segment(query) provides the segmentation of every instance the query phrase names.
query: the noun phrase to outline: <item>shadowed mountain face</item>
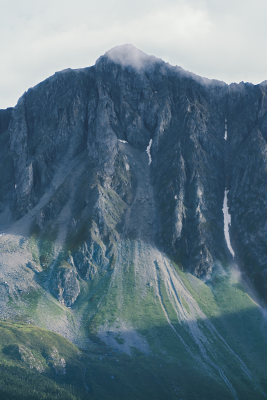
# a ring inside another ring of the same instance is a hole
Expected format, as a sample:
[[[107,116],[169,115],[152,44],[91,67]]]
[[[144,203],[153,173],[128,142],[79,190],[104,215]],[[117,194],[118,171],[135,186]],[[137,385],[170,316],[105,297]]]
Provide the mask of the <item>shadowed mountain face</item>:
[[[181,356],[189,370],[194,363],[204,369],[217,388],[217,398],[236,398],[249,386],[247,397],[265,396],[261,355],[262,347],[252,350],[249,334],[242,336],[240,346],[232,329],[233,322],[217,322],[224,313],[234,315],[252,309],[248,322],[252,329],[259,323],[258,342],[264,346],[266,338],[261,332],[265,320],[259,308],[247,294],[238,275],[239,269],[263,305],[267,300],[267,190],[267,106],[265,85],[237,84],[230,85],[201,78],[149,56],[130,46],[109,50],[94,66],[79,70],[66,70],[56,74],[24,94],[15,108],[0,111],[0,165],[3,172],[0,177],[0,301],[2,317],[30,322],[62,334],[86,350],[98,342],[128,356],[162,357],[173,366],[176,356]],[[229,235],[232,247],[227,244],[223,208],[226,193],[231,221]],[[169,397],[176,394],[186,395],[188,389],[179,389],[173,384]],[[237,370],[241,381],[230,380]],[[245,353],[246,345],[253,356],[251,361]],[[208,392],[203,382],[203,400]],[[195,380],[203,380],[196,370]]]

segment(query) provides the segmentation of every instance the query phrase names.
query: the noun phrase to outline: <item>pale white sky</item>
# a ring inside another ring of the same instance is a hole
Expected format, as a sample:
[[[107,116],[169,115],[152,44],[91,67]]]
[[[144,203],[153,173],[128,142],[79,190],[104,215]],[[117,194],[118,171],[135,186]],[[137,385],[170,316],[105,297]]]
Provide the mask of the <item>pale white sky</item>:
[[[69,67],[74,68],[84,67],[94,64],[97,58],[112,47],[125,43],[131,43],[145,52],[160,57],[174,65],[179,65],[186,69],[203,76],[220,79],[229,82],[242,80],[257,83],[267,79],[267,53],[266,49],[267,27],[267,0],[102,0],[0,0],[0,108],[14,106],[23,92],[55,72]]]

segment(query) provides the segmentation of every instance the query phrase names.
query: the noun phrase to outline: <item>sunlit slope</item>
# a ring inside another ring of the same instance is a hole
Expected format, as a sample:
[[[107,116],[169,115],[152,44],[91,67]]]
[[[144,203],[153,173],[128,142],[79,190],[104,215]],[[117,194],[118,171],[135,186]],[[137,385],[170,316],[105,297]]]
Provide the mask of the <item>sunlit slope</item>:
[[[77,399],[75,394],[80,394],[79,385],[81,379],[83,368],[80,359],[79,350],[72,344],[62,337],[53,333],[25,324],[19,324],[1,321],[0,326],[0,394],[1,399],[33,399],[52,399],[67,399],[72,400]]]
[[[237,275],[220,268],[209,283],[205,283],[188,273],[184,273],[165,256],[155,248],[138,240],[134,241],[129,240],[118,244],[118,258],[107,282],[92,283],[89,291],[84,293],[74,308],[78,313],[84,301],[83,314],[84,330],[97,337],[116,352],[135,356],[142,353],[144,358],[154,358],[160,363],[174,364],[177,368],[175,379],[178,386],[191,393],[194,399],[195,387],[190,389],[190,383],[200,381],[205,394],[205,384],[213,383],[218,398],[255,398],[256,393],[263,399],[266,386],[264,374],[266,355],[263,350],[266,345],[266,325],[262,311],[246,292],[239,281]]]
[[[78,299],[70,309],[45,290],[51,270],[35,272],[35,279],[25,280],[27,284],[35,281],[35,285],[28,292],[12,294],[7,308],[9,316],[18,320],[26,319],[52,330],[62,329],[62,334],[72,333],[72,341],[85,351],[81,367],[83,372],[85,384],[91,388],[90,397],[82,383],[85,398],[97,398],[100,393],[103,398],[112,399],[110,393],[120,399],[129,398],[146,399],[149,394],[157,398],[176,398],[177,394],[188,399],[204,399],[215,394],[217,399],[245,399],[265,398],[266,386],[265,374],[266,356],[264,349],[267,343],[266,324],[262,310],[250,297],[241,283],[239,275],[234,268],[218,267],[209,281],[205,283],[189,273],[182,272],[182,266],[177,266],[164,254],[151,244],[136,239],[119,241],[116,245],[116,257],[113,264],[106,273],[88,281],[81,281],[81,290]],[[77,351],[74,347],[63,345],[58,336],[49,333],[41,334],[26,325],[18,326],[16,336],[3,333],[11,327],[3,325],[2,331],[4,370],[8,371],[15,366],[20,368],[22,362],[30,372],[42,377],[46,372],[48,365],[42,349],[44,337],[50,350],[45,353],[53,352],[53,347],[64,347],[64,354]],[[31,354],[39,354],[33,357],[39,368],[33,368],[21,361],[22,354],[31,359]],[[79,385],[79,378],[75,375],[73,385]],[[106,385],[100,385],[103,378]],[[22,244],[28,248],[29,243]]]

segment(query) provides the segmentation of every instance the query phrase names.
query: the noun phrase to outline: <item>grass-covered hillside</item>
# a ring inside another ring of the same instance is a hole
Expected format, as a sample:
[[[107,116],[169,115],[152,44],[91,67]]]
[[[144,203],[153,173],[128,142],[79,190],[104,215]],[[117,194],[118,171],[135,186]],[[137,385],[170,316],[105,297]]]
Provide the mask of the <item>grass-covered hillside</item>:
[[[83,286],[78,300],[70,311],[80,328],[76,342],[82,351],[59,335],[27,324],[0,322],[0,355],[1,359],[0,394],[5,399],[94,399],[120,400],[175,399],[197,400],[216,399],[242,399],[250,400],[266,398],[267,387],[265,371],[266,354],[263,350],[266,345],[266,321],[261,308],[252,300],[237,274],[220,268],[210,281],[206,283],[183,271],[155,249],[140,242],[127,242],[118,247],[120,256],[114,264],[113,270],[103,277]]]
[[[79,350],[72,344],[62,337],[54,333],[26,324],[21,324],[1,321],[0,327],[0,399],[34,399],[65,399],[73,400],[78,398],[77,395],[79,387],[79,382],[82,382],[82,374],[83,368],[81,363]]]

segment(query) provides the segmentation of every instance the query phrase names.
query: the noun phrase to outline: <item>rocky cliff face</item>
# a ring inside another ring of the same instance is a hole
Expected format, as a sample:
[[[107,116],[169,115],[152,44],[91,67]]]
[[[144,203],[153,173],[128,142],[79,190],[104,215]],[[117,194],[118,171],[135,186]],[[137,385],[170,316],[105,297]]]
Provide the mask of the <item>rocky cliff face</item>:
[[[266,244],[267,198],[266,185],[267,173],[266,114],[267,110],[266,95],[266,83],[255,86],[249,84],[231,85],[229,89],[228,106],[229,143],[227,143],[227,182],[229,189],[230,208],[232,216],[231,234],[233,245],[236,250],[236,259],[238,264],[252,283],[261,299],[267,301],[267,249]]]
[[[224,238],[222,206],[225,187],[229,188],[230,209],[232,216],[231,237],[238,262],[262,297],[266,301],[266,204],[265,193],[266,155],[266,86],[243,84],[228,86],[220,82],[204,80],[135,50],[124,47],[124,53],[116,49],[101,57],[93,67],[82,70],[68,70],[58,73],[24,94],[14,109],[2,110],[0,116],[1,148],[2,152],[1,163],[4,172],[1,179],[1,219],[6,227],[31,213],[32,217],[28,229],[52,233],[63,243],[68,236],[70,246],[87,246],[86,259],[77,253],[74,258],[78,260],[76,268],[83,277],[94,273],[95,267],[92,253],[98,252],[98,261],[106,267],[113,251],[109,249],[117,235],[147,231],[141,227],[153,224],[153,239],[159,247],[185,269],[203,278],[211,277],[214,265],[230,261]],[[144,159],[149,145],[152,162],[147,155],[148,172],[144,174],[144,187],[140,189],[142,177],[138,170],[143,165],[130,165],[141,154]],[[129,210],[134,203],[137,226],[129,227]],[[228,141],[224,140],[226,118],[228,122]],[[96,234],[103,246],[96,250]],[[117,207],[116,213],[109,210]]]
[[[108,52],[97,61],[95,66],[79,70],[64,70],[24,93],[15,108],[0,111],[0,164],[2,172],[0,179],[0,266],[1,315],[13,319],[23,319],[56,331],[83,346],[89,332],[110,347],[131,355],[133,348],[150,355],[162,342],[162,330],[165,324],[176,340],[174,347],[163,344],[161,350],[165,355],[172,351],[184,352],[217,379],[222,380],[232,398],[237,398],[236,390],[228,378],[232,368],[224,363],[229,356],[244,378],[253,383],[251,371],[241,356],[243,350],[232,347],[222,337],[216,322],[220,312],[230,315],[234,312],[227,302],[251,309],[256,305],[237,288],[241,283],[232,279],[234,263],[239,267],[263,304],[267,299],[267,249],[266,245],[267,197],[266,187],[267,159],[266,153],[267,123],[266,85],[237,84],[228,86],[222,82],[203,79],[141,52],[127,45]],[[231,216],[230,237],[235,256],[234,261],[225,239],[223,207],[225,191],[228,191],[228,204]],[[245,337],[243,341],[253,354],[259,354]],[[205,336],[218,345],[218,355],[214,350]],[[254,329],[255,314],[247,317]],[[234,329],[228,320],[229,332]]]

